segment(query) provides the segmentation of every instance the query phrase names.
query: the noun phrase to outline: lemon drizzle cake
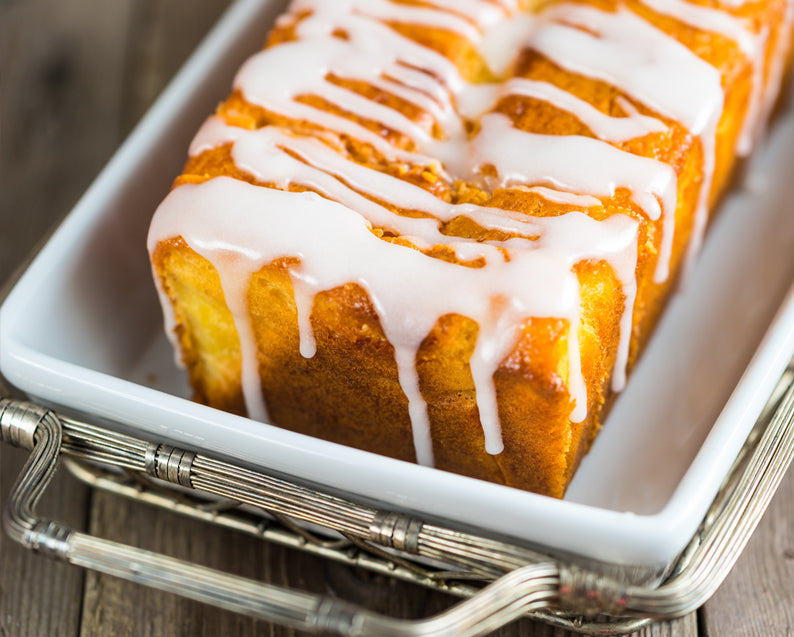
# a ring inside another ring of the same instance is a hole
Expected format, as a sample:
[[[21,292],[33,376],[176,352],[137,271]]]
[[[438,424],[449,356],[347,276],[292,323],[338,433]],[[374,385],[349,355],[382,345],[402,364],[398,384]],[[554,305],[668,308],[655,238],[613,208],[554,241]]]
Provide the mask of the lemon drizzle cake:
[[[676,277],[699,247],[714,200],[727,182],[734,156],[748,153],[770,111],[785,64],[792,9],[786,2],[708,3],[667,0],[545,3],[531,7],[486,0],[414,2],[297,0],[279,21],[267,47],[242,65],[229,98],[196,134],[185,170],[153,218],[148,242],[169,325],[199,400],[264,421],[386,454],[560,496],[597,431],[610,396],[621,389]]]

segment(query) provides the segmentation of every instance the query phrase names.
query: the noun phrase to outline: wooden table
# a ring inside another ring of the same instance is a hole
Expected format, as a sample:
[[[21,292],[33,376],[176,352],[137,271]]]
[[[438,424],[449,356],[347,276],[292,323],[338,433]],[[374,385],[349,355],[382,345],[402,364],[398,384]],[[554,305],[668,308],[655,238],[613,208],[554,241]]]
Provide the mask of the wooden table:
[[[0,2],[0,280],[5,282],[56,220],[69,209],[227,4],[229,0],[111,0],[31,0]],[[420,618],[439,612],[455,601],[444,595],[321,560],[86,488],[69,474],[63,474],[48,493],[39,509],[47,516],[95,534],[282,585],[336,595],[389,615]],[[3,536],[0,540],[0,637],[124,635],[231,635],[289,635],[295,632],[57,563],[22,549]],[[653,626],[641,634],[693,636],[756,635],[794,635],[794,475],[789,475],[737,566],[714,598],[699,613]],[[23,452],[0,445],[0,498],[5,498],[25,456]],[[499,630],[498,635],[563,635],[526,619]]]

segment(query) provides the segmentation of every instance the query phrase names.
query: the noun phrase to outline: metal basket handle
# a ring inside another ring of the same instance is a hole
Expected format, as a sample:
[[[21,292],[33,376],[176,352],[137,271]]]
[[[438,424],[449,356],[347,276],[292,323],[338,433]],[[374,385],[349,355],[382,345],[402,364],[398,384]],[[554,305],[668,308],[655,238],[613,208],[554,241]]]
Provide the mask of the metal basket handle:
[[[467,600],[436,616],[427,619],[407,621],[388,618],[332,597],[292,590],[243,578],[152,552],[95,537],[36,516],[35,506],[55,473],[62,440],[62,427],[55,413],[45,410],[38,411],[37,418],[30,418],[33,406],[3,400],[0,404],[0,438],[32,451],[12,490],[4,514],[4,526],[10,537],[33,550],[75,565],[112,575],[223,608],[310,632],[349,635],[407,636],[412,635],[478,635],[487,633],[531,610],[548,607],[556,601],[559,579],[555,564],[532,564],[509,573]]]

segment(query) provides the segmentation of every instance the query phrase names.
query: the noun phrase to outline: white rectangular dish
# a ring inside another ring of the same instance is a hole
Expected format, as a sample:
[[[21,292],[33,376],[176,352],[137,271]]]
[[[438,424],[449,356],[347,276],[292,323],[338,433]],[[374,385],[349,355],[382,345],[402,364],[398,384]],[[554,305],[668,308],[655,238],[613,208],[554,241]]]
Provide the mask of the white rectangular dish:
[[[10,382],[38,400],[153,440],[165,441],[360,496],[396,508],[596,560],[662,571],[692,537],[794,349],[794,228],[794,186],[789,173],[794,161],[794,110],[791,100],[772,128],[764,148],[749,162],[742,183],[723,205],[697,265],[666,314],[650,346],[565,498],[561,501],[378,456],[289,432],[189,402],[187,386],[166,339],[146,253],[146,234],[150,216],[182,165],[190,138],[217,101],[227,94],[235,70],[244,57],[257,49],[284,2],[239,0],[229,11],[29,267],[0,308],[0,371]]]

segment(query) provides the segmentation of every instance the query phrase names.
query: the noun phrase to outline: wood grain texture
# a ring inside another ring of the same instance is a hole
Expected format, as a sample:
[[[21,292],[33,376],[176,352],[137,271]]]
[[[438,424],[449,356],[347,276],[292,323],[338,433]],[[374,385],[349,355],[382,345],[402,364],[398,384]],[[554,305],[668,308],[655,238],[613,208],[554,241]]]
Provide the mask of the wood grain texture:
[[[0,2],[0,116],[2,120],[2,148],[0,166],[3,184],[0,208],[3,230],[0,234],[0,270],[6,271],[30,249],[52,222],[64,214],[84,190],[120,142],[120,118],[125,50],[117,44],[124,41],[128,22],[128,1],[56,2],[49,0],[33,0],[29,2]]]
[[[727,635],[739,637],[762,637],[774,635],[794,635],[794,473],[790,469],[772,503],[731,573],[703,611],[703,626],[708,637]]]
[[[4,0],[0,2],[0,136],[0,281],[5,281],[26,254],[78,197],[230,0],[200,0],[187,5],[177,0],[26,0]],[[48,493],[40,509],[49,516],[105,537],[284,586],[334,595],[394,617],[416,618],[434,615],[458,601],[443,594],[343,566],[101,493],[92,494],[68,475],[62,475]],[[0,637],[132,635],[137,636],[226,635],[233,637],[299,634],[294,631],[117,580],[55,563],[13,545],[0,535]],[[702,614],[654,625],[639,633],[645,637],[691,637],[697,635],[781,635],[793,633],[794,543],[792,539],[794,476],[789,476],[747,551],[724,586]],[[0,497],[3,501],[24,459],[24,453],[0,446]],[[496,632],[499,636],[566,637],[568,633],[523,619]]]

